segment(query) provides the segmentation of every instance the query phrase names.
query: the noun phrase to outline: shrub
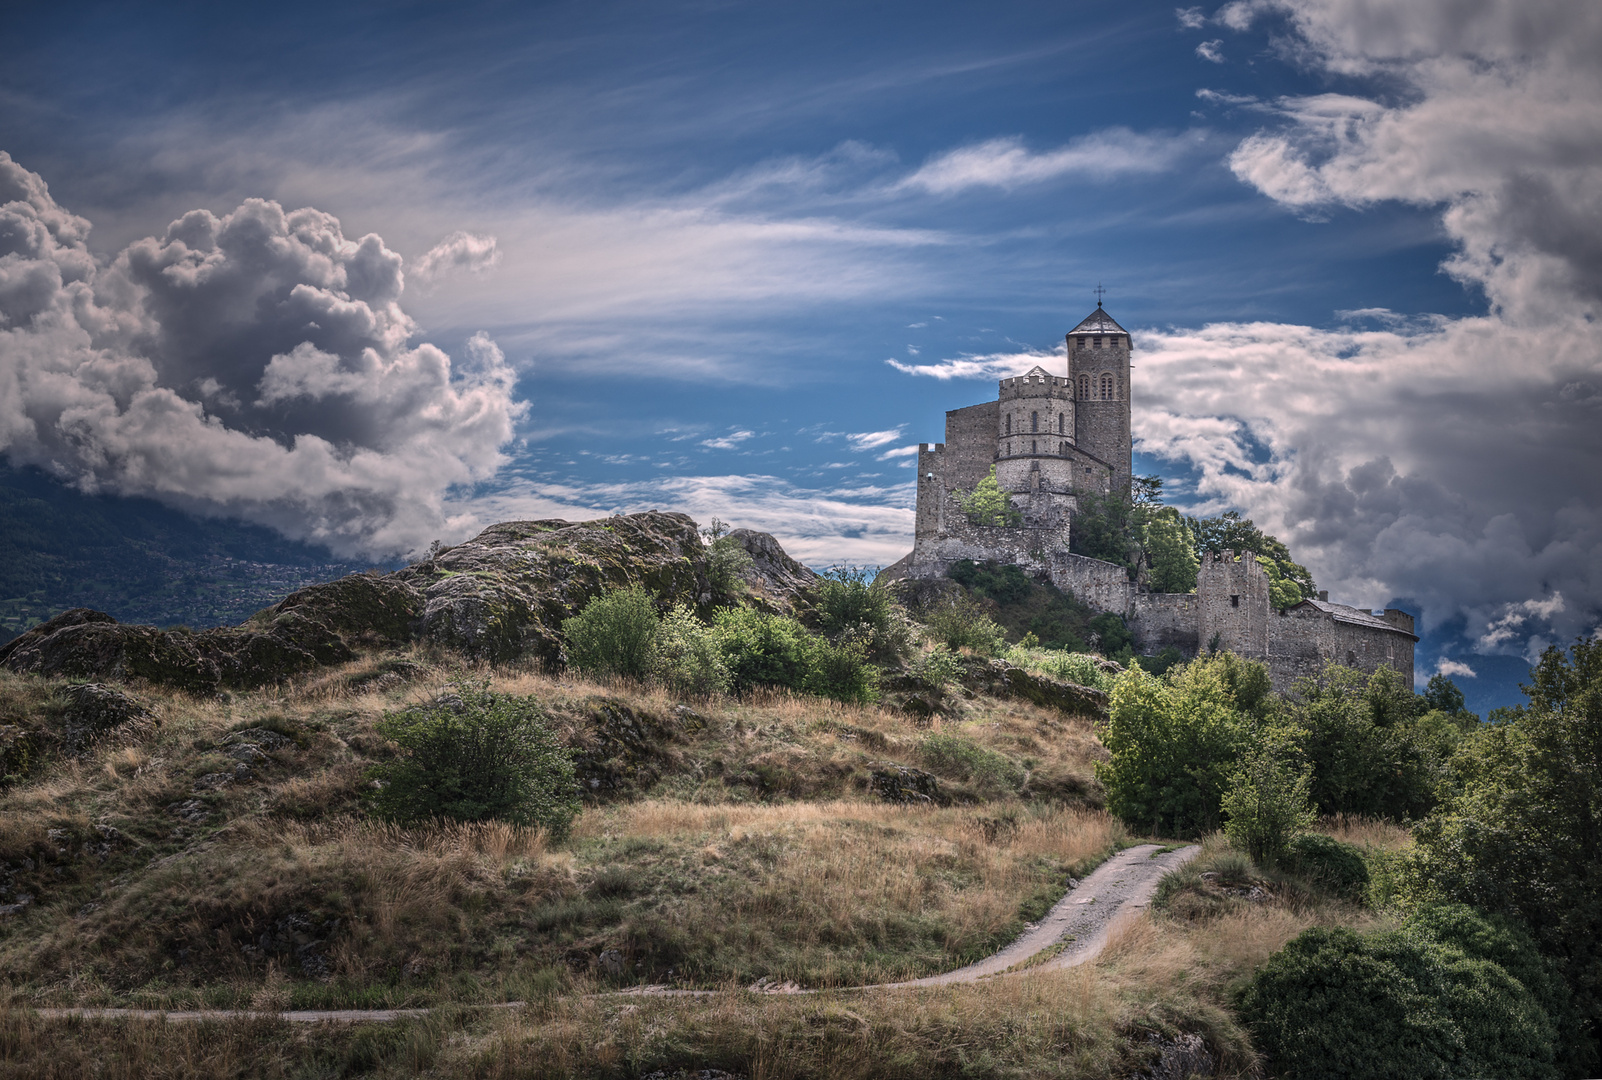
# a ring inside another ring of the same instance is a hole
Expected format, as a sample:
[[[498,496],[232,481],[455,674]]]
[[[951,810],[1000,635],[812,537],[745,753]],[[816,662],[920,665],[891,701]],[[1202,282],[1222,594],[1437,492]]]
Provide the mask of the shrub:
[[[931,769],[974,782],[990,794],[1011,794],[1017,792],[1027,780],[1027,774],[1023,768],[1005,756],[959,736],[932,732],[919,743],[919,754]]]
[[[731,680],[717,637],[711,628],[702,623],[687,605],[677,604],[663,617],[658,628],[654,672],[659,680],[678,693],[705,696],[728,691]]]
[[[745,608],[719,610],[714,618],[713,628],[734,689],[742,692],[756,685],[775,685],[800,689],[808,671],[808,634],[796,620],[784,616],[769,614]]]
[[[655,605],[649,594],[639,587],[613,590],[591,599],[578,614],[563,621],[562,628],[567,641],[568,664],[590,674],[643,678],[651,674],[656,658],[659,621]]]
[[[1237,762],[1250,741],[1252,733],[1245,719],[1236,711],[1219,663],[1199,660],[1161,680],[1133,667],[1117,677],[1113,687],[1108,719],[1098,729],[1111,760],[1096,764],[1097,774],[1108,793],[1108,810],[1139,828],[1149,828],[1154,835],[1194,835],[1216,830],[1222,822],[1221,801]]]
[[[452,692],[434,703],[387,715],[377,726],[378,732],[399,746],[397,758],[373,767],[368,775],[382,784],[372,797],[373,809],[382,818],[403,822],[443,819],[472,822],[492,819],[544,827],[556,835],[563,835],[580,808],[571,756],[551,730],[539,705],[533,699],[494,694],[484,685],[456,684]]]
[[[982,655],[996,655],[1004,645],[1004,635],[1000,626],[989,616],[981,605],[965,595],[937,602],[925,613],[924,621],[927,632],[934,640],[952,650],[970,649]]]
[[[1314,768],[1312,798],[1321,813],[1384,817],[1396,820],[1422,817],[1433,806],[1439,774],[1432,755],[1412,737],[1411,722],[1416,707],[1413,692],[1392,669],[1383,666],[1371,675],[1331,664],[1317,680],[1301,680],[1296,687],[1302,703],[1296,708],[1296,721],[1309,732],[1304,746]]]
[[[959,505],[972,524],[986,526],[1005,527],[1021,525],[1022,517],[1012,504],[1010,492],[1000,489],[996,475],[996,467],[992,465],[987,475],[978,482],[971,493],[958,493]]]
[[[747,591],[743,575],[755,564],[753,559],[739,540],[727,534],[728,525],[714,517],[709,528],[703,532],[708,541],[708,583],[715,594],[725,601],[736,599]]]
[[[1240,995],[1239,1010],[1278,1077],[1449,1078],[1455,1077],[1554,1078],[1554,1026],[1531,992],[1497,963],[1468,955],[1414,927],[1365,937],[1345,929],[1315,928],[1304,933],[1264,963]]]
[[[992,560],[981,564],[966,559],[955,562],[947,571],[948,576],[971,590],[1002,604],[1019,603],[1027,599],[1031,592],[1031,581],[1020,567],[1010,564],[999,564]]]
[[[1367,862],[1358,848],[1318,833],[1304,833],[1290,840],[1285,860],[1286,868],[1306,878],[1337,896],[1360,903],[1366,896],[1370,877]]]
[[[799,687],[807,692],[849,703],[865,704],[877,700],[878,672],[868,662],[866,646],[860,640],[847,640],[836,644],[821,638],[812,638],[805,643],[806,673]]]
[[[872,573],[866,568],[840,565],[826,571],[814,593],[814,613],[819,630],[833,641],[839,642],[848,637],[862,641],[869,657],[882,662],[899,662],[911,649],[911,632],[905,614],[886,588],[873,582]]]
[[[1288,744],[1294,733],[1274,732],[1259,737],[1259,744],[1246,753],[1221,801],[1221,810],[1227,817],[1225,832],[1233,846],[1248,853],[1258,865],[1276,865],[1282,861],[1292,838],[1307,829],[1315,818],[1308,801],[1310,769],[1293,763],[1294,752]]]
[[[1052,678],[1104,691],[1111,691],[1112,677],[1100,667],[1102,662],[1090,654],[1024,647],[1020,645],[1009,649],[1003,655],[1003,659],[1017,666],[1026,668]]]
[[[922,678],[937,685],[943,685],[957,679],[962,673],[961,664],[950,650],[942,645],[937,645],[919,658],[914,670]]]

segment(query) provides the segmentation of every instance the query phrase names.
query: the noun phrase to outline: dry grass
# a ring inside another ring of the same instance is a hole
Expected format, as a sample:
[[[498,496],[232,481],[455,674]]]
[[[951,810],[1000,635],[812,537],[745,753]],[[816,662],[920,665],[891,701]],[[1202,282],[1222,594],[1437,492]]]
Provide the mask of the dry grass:
[[[1323,817],[1317,822],[1315,830],[1343,842],[1384,852],[1397,852],[1411,847],[1413,840],[1411,832],[1405,827],[1389,820],[1357,816],[1340,815]]]

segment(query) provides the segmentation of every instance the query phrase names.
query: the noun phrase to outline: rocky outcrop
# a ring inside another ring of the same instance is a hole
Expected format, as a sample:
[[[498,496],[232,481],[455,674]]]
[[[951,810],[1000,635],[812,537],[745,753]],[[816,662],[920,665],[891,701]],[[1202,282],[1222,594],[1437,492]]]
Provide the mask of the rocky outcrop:
[[[122,625],[103,613],[77,608],[32,629],[0,649],[0,664],[14,671],[101,681],[141,680],[203,694],[226,688],[249,689],[353,658],[358,649],[423,641],[489,662],[536,658],[555,666],[564,662],[561,624],[593,597],[615,587],[641,586],[665,608],[674,602],[703,603],[710,597],[705,546],[694,521],[684,514],[652,512],[580,523],[552,520],[501,523],[467,542],[388,575],[359,574],[300,590],[240,625],[197,633]],[[754,560],[748,579],[768,607],[792,611],[817,576],[788,557],[769,534],[735,531]]]

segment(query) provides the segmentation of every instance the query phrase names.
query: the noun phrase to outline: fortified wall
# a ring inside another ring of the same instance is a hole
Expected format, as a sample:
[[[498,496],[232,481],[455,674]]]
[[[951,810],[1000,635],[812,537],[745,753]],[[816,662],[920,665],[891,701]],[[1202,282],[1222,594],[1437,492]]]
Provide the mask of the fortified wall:
[[[1023,375],[999,381],[997,399],[946,412],[946,442],[919,445],[915,549],[892,569],[895,574],[918,578],[943,577],[952,564],[964,559],[1012,564],[1073,594],[1095,610],[1123,616],[1141,653],[1152,654],[1172,646],[1188,657],[1214,648],[1266,663],[1276,690],[1288,690],[1297,678],[1316,674],[1331,660],[1369,672],[1386,665],[1413,681],[1415,636],[1413,616],[1396,609],[1366,610],[1329,602],[1325,593],[1278,612],[1272,607],[1268,575],[1250,554],[1207,555],[1202,561],[1194,594],[1153,593],[1131,581],[1123,567],[1070,553],[1069,533],[1082,496],[1120,490],[1131,478],[1131,343],[1128,333],[1099,306],[1066,336],[1067,377],[1036,367]],[[1012,527],[972,524],[960,503],[992,470],[1023,523]]]

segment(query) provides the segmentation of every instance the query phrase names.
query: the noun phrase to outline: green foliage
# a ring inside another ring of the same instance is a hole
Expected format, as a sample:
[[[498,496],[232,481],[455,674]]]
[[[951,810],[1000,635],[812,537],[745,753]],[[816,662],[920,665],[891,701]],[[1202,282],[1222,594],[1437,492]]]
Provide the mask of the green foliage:
[[[1278,611],[1282,611],[1302,601],[1305,597],[1298,582],[1286,576],[1280,564],[1267,556],[1257,555],[1255,559],[1269,577],[1271,607]]]
[[[1010,663],[1054,679],[1109,692],[1113,683],[1112,676],[1101,669],[1100,662],[1094,656],[1083,653],[1020,646],[1008,649],[1001,657]]]
[[[1138,656],[1132,657],[1133,662],[1138,664],[1147,672],[1154,675],[1162,675],[1185,662],[1185,656],[1178,648],[1170,645],[1165,647],[1153,656]]]
[[[1090,493],[1080,495],[1070,528],[1070,549],[1072,553],[1126,567],[1132,571],[1137,564],[1140,542],[1143,538],[1143,525],[1128,488],[1101,495]]]
[[[1121,616],[1111,613],[1102,613],[1091,619],[1088,624],[1089,642],[1092,648],[1109,657],[1128,656],[1132,646],[1132,636]]]
[[[1294,562],[1288,549],[1281,541],[1257,528],[1250,519],[1244,519],[1236,512],[1230,511],[1216,518],[1186,519],[1196,539],[1198,554],[1248,553],[1268,559],[1271,584],[1277,580],[1295,587],[1295,602],[1317,594],[1314,582],[1306,568]],[[1286,599],[1293,594],[1282,586],[1279,596]]]
[[[866,644],[859,640],[847,639],[837,643],[811,636],[806,643],[806,673],[801,686],[804,691],[844,702],[866,704],[878,699],[878,672],[868,660]]]
[[[1250,744],[1252,731],[1226,681],[1227,664],[1214,658],[1195,661],[1162,680],[1134,667],[1123,672],[1113,684],[1109,717],[1098,729],[1111,760],[1097,765],[1097,774],[1107,791],[1109,810],[1138,828],[1149,828],[1153,835],[1189,836],[1216,830],[1222,822],[1222,799],[1241,754]]]
[[[834,642],[808,632],[796,619],[742,608],[719,610],[714,621],[714,630],[733,688],[742,693],[757,685],[779,686],[849,702],[867,703],[877,699],[877,672],[868,661],[865,643],[853,637]]]
[[[1302,702],[1294,708],[1295,721],[1308,732],[1303,746],[1313,766],[1312,798],[1320,813],[1377,816],[1398,820],[1421,818],[1433,806],[1441,768],[1426,744],[1414,735],[1413,722],[1417,705],[1413,693],[1394,670],[1382,666],[1371,675],[1331,664],[1319,679],[1299,681],[1296,688]]]
[[[895,663],[906,657],[911,650],[912,634],[906,615],[887,588],[874,582],[875,569],[841,565],[832,568],[823,575],[815,590],[813,615],[820,631],[836,644],[844,644],[847,639],[860,641],[868,658],[883,663]]]
[[[1533,992],[1500,965],[1432,937],[1424,923],[1365,937],[1345,929],[1316,928],[1303,933],[1261,967],[1240,995],[1239,1009],[1276,1075],[1291,1080],[1337,1076],[1353,1078],[1432,1078],[1487,1077],[1543,1079],[1556,1077],[1553,1046],[1558,1032]]]
[[[1026,771],[1011,759],[961,736],[930,732],[919,744],[919,755],[933,771],[972,781],[989,795],[1013,794],[1023,787],[1028,778]]]
[[[1457,901],[1514,919],[1529,927],[1542,951],[1557,961],[1589,1026],[1573,1040],[1593,1070],[1597,1062],[1598,1016],[1602,1014],[1602,774],[1602,639],[1580,638],[1566,657],[1560,649],[1547,649],[1524,690],[1530,701],[1467,737],[1450,764],[1452,780],[1439,807],[1415,829],[1416,843],[1404,869],[1404,887],[1412,898]]]
[[[1315,817],[1309,804],[1310,768],[1302,763],[1294,743],[1297,731],[1272,730],[1262,733],[1231,776],[1229,788],[1221,800],[1221,809],[1227,820],[1224,830],[1233,847],[1247,852],[1255,863],[1267,866],[1281,864],[1293,838],[1310,827]]]
[[[986,476],[980,480],[971,493],[959,494],[958,498],[959,506],[968,517],[971,523],[976,525],[1009,527],[1021,524],[1021,515],[1012,505],[1010,493],[1000,489],[996,477],[996,467],[992,466]]]
[[[708,542],[707,564],[709,585],[717,596],[726,601],[737,599],[748,591],[743,575],[754,565],[754,561],[739,540],[727,534],[728,525],[714,517],[709,528],[702,531]]]
[[[965,595],[936,601],[923,614],[923,621],[929,636],[936,642],[954,651],[968,649],[983,655],[995,655],[1004,647],[1005,641],[1003,630],[978,602]]]
[[[1439,673],[1430,677],[1423,695],[1424,701],[1429,710],[1442,712],[1454,716],[1464,715],[1473,716],[1467,711],[1465,698],[1462,692],[1449,677]]]
[[[1308,879],[1335,895],[1360,903],[1366,898],[1370,877],[1368,865],[1360,848],[1321,834],[1308,832],[1294,837],[1289,841],[1283,863],[1286,868]]]
[[[1050,648],[1088,651],[1089,625],[1096,612],[1069,593],[1062,591],[1049,581],[1035,580],[1018,567],[989,561],[981,564],[962,559],[948,570],[948,575],[978,596],[996,603],[996,619],[1010,639],[1021,639],[1033,633],[1037,643]]]
[[[1168,593],[1188,593],[1196,591],[1200,561],[1197,555],[1194,538],[1186,522],[1175,509],[1164,507],[1154,512],[1144,526],[1144,546],[1150,573],[1150,586],[1153,591]]]
[[[937,645],[918,658],[915,668],[916,673],[924,679],[937,685],[943,685],[958,678],[962,670],[961,665],[956,656],[944,645]]]
[[[735,690],[743,692],[756,685],[774,685],[799,689],[807,675],[808,634],[798,621],[791,618],[744,608],[719,610],[714,618],[714,630]]]
[[[549,727],[542,709],[535,700],[491,693],[485,684],[460,683],[438,702],[387,715],[377,726],[378,732],[398,745],[398,757],[371,768],[370,776],[382,785],[371,797],[376,815],[403,823],[441,819],[472,822],[492,819],[546,828],[556,835],[564,834],[580,807],[570,754]]]
[[[562,628],[567,641],[568,664],[590,674],[644,678],[651,674],[656,664],[658,617],[655,604],[650,595],[638,587],[613,590],[592,598],[578,614],[563,621]]]
[[[677,604],[664,615],[658,627],[653,672],[662,683],[678,693],[707,696],[729,690],[731,679],[717,636],[687,605]]]

